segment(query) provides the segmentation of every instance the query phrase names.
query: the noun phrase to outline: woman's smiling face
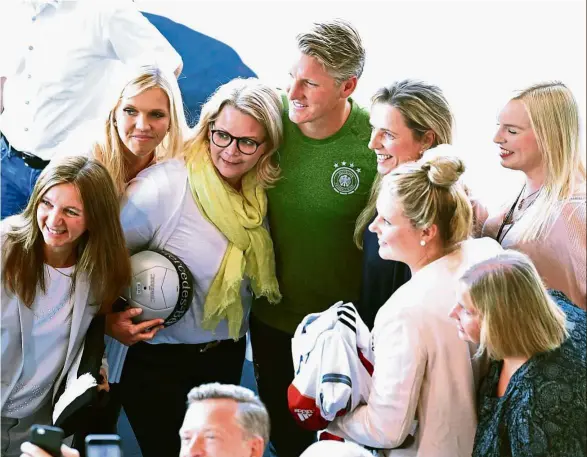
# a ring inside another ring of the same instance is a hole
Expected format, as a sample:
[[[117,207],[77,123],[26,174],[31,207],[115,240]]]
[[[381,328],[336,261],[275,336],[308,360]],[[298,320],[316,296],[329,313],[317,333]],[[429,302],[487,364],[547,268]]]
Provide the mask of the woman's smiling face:
[[[501,165],[506,168],[510,169],[523,171],[527,174],[542,167],[542,157],[532,125],[526,108],[521,100],[511,100],[501,111],[498,118],[498,128],[493,141],[500,146],[500,153]]]
[[[211,159],[220,176],[234,188],[239,189],[243,176],[255,166],[266,150],[266,136],[264,127],[255,119],[251,116],[230,105],[225,105],[210,128],[209,134]],[[258,144],[257,150],[251,155],[241,153],[237,145],[237,141],[233,139],[227,147],[221,147],[212,142],[212,130],[223,132],[237,138],[244,138],[249,139]]]
[[[43,237],[46,256],[54,252],[64,252],[73,250],[79,238],[86,232],[87,228],[83,202],[76,186],[70,183],[63,183],[49,188],[40,200],[36,213],[38,225]]]
[[[377,159],[377,171],[384,176],[401,164],[418,160],[421,156],[424,149],[423,143],[415,139],[413,132],[406,124],[403,115],[397,108],[385,103],[374,103],[371,109],[370,120],[372,128],[371,136],[368,147],[375,152]]]

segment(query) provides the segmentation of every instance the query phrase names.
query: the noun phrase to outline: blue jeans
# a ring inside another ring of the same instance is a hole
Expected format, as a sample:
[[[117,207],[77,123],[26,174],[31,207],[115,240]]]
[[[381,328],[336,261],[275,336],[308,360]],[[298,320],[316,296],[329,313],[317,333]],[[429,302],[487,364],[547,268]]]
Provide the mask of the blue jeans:
[[[0,204],[1,208],[1,219],[22,212],[27,204],[35,184],[42,170],[29,168],[21,158],[13,154],[4,137],[0,138],[0,170],[1,178],[0,180],[1,192]]]

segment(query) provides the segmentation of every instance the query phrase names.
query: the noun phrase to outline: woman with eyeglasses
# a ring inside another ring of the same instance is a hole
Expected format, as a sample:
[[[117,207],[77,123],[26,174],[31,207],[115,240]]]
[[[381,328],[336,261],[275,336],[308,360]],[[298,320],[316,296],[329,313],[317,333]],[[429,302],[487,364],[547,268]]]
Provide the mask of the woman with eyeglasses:
[[[144,457],[177,456],[180,450],[179,430],[185,413],[185,398],[190,389],[199,384],[210,382],[239,384],[245,352],[245,339],[252,296],[265,296],[274,304],[281,298],[276,277],[273,245],[264,223],[267,207],[265,188],[278,181],[279,169],[271,160],[282,139],[281,100],[275,91],[254,78],[244,79],[237,78],[221,86],[203,106],[200,119],[185,147],[185,161],[174,159],[153,165],[137,175],[126,189],[121,217],[128,247],[132,253],[145,249],[163,249],[179,257],[189,268],[195,280],[195,292],[191,308],[176,324],[158,331],[152,340],[131,345],[126,355],[120,381],[122,404],[137,438]]]

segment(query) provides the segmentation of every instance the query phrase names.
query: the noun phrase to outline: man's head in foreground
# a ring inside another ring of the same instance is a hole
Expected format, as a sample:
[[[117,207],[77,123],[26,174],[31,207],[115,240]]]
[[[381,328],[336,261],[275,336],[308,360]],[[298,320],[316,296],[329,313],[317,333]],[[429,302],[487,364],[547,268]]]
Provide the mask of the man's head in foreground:
[[[180,457],[261,457],[269,440],[269,417],[265,406],[253,392],[241,386],[213,383],[199,386],[191,390],[188,396],[188,408],[180,431],[181,445]]]

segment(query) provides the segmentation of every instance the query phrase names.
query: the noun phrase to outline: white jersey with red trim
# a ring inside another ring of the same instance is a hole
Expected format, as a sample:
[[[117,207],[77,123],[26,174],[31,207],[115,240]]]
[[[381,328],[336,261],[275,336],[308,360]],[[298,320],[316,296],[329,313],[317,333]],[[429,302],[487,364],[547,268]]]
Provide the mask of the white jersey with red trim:
[[[342,415],[367,402],[371,385],[371,377],[373,370],[373,360],[369,330],[360,317],[354,305],[340,301],[321,313],[316,313],[306,316],[297,328],[292,341],[292,353],[295,377],[288,390],[288,403],[290,411],[298,424],[307,430],[322,430],[336,417]]]

